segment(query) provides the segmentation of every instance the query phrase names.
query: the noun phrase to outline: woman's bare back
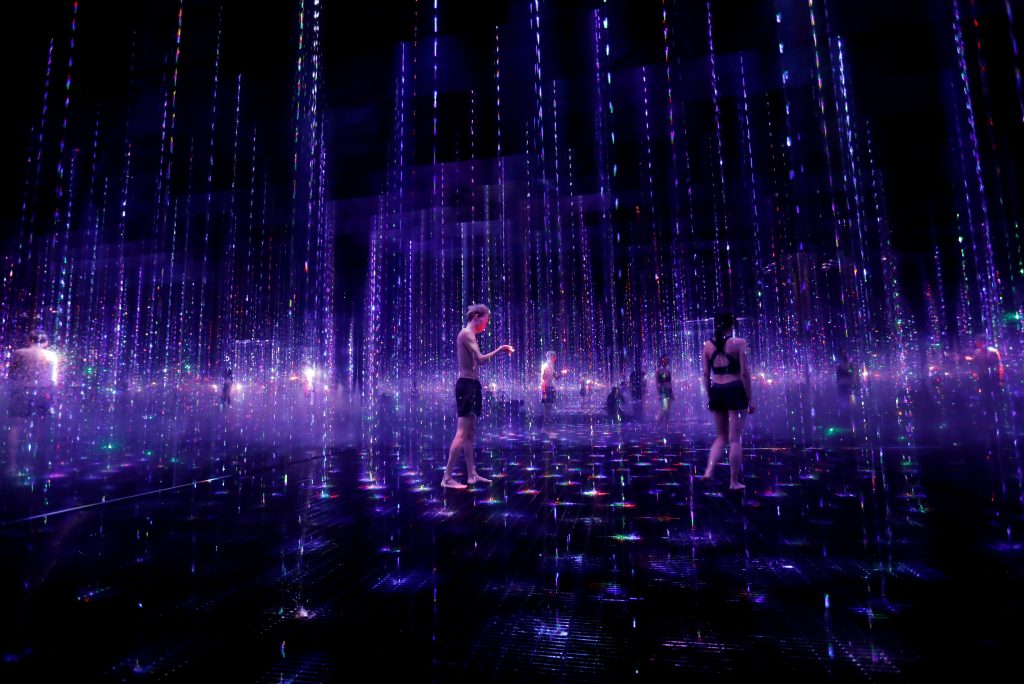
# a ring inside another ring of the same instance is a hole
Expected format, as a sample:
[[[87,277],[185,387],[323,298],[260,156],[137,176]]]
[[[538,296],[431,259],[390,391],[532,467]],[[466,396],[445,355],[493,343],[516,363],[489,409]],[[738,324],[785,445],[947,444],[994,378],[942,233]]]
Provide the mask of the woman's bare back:
[[[712,375],[714,382],[722,384],[742,379],[741,374],[743,366],[742,357],[746,353],[747,343],[744,338],[736,337],[728,337],[723,346],[725,354],[735,358],[740,361],[740,372],[735,373],[715,374],[712,370]],[[729,360],[721,353],[711,361],[716,349],[715,344],[709,340],[705,343],[703,352],[705,360],[712,368],[723,368],[729,365]]]

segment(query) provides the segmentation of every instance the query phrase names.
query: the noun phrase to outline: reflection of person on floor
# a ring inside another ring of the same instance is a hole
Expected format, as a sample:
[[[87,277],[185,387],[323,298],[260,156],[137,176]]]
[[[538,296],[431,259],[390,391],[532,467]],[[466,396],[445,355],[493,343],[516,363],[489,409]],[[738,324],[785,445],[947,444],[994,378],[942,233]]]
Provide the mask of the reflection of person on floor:
[[[556,398],[555,375],[556,377],[555,364],[557,357],[554,351],[548,351],[545,355],[546,360],[542,365],[540,378],[541,400],[543,411],[543,425],[546,430],[551,422],[551,414]]]
[[[667,430],[671,407],[674,398],[671,373],[668,367],[669,359],[667,356],[661,356],[659,368],[655,374],[656,385],[661,407],[657,423],[659,429],[663,430]]]
[[[442,487],[465,490],[466,485],[452,479],[452,470],[462,452],[465,456],[469,484],[490,482],[490,480],[479,475],[476,470],[473,455],[476,423],[482,412],[482,390],[478,373],[480,365],[489,361],[502,352],[512,354],[514,350],[510,345],[503,345],[488,354],[481,353],[476,336],[484,331],[489,321],[490,310],[482,304],[474,304],[467,309],[467,324],[459,333],[456,340],[456,351],[459,376],[455,388],[455,395],[458,419],[458,429],[450,447],[448,460],[441,483]]]
[[[233,370],[229,367],[225,369],[223,376],[223,381],[221,399],[221,405],[224,406],[230,405],[232,401],[231,393],[233,385]]]
[[[26,346],[13,352],[9,368],[10,398],[8,412],[10,420],[10,430],[8,434],[8,474],[17,474],[17,458],[22,434],[30,423],[49,415],[58,380],[57,355],[48,349],[48,339],[44,332],[37,331],[29,335]]]
[[[714,413],[716,425],[716,438],[712,444],[703,480],[708,482],[713,474],[714,467],[724,454],[725,444],[729,444],[730,480],[730,489],[739,490],[746,488],[740,481],[742,469],[742,431],[747,413],[753,413],[755,407],[751,400],[751,377],[748,358],[748,346],[745,339],[733,336],[735,320],[730,312],[722,311],[715,316],[715,337],[705,343],[703,351],[703,367],[702,380],[709,399],[709,410]]]

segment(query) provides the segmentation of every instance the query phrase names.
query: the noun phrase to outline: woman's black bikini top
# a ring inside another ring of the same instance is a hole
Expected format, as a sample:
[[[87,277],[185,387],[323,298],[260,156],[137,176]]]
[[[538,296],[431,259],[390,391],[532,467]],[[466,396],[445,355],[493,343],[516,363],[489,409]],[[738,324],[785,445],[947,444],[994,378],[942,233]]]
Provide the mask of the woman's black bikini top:
[[[731,355],[725,351],[726,342],[729,338],[722,339],[720,343],[714,340],[710,340],[716,349],[709,359],[709,364],[713,373],[717,375],[734,375],[740,373],[740,360],[738,356]],[[726,366],[715,366],[714,361],[720,355],[724,356],[728,362]]]

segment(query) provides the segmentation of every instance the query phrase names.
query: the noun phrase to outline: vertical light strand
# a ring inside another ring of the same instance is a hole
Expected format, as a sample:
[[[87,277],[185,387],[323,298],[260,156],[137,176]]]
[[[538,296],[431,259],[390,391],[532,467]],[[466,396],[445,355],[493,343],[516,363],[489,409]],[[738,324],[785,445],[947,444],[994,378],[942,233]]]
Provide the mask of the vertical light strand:
[[[728,219],[728,204],[726,194],[723,139],[722,135],[719,84],[713,35],[713,20],[710,0],[706,1],[707,30],[715,130],[715,137],[717,161],[718,200],[720,204],[713,204],[714,248],[715,279],[718,290],[718,301],[720,305],[730,302],[734,292],[732,280],[731,248]],[[724,249],[724,260],[720,255]]]
[[[200,269],[200,286],[198,296],[198,313],[196,327],[196,338],[199,346],[197,359],[198,369],[202,372],[210,372],[212,364],[212,340],[208,340],[206,333],[209,327],[206,320],[211,226],[212,220],[213,188],[213,179],[215,167],[216,133],[218,110],[219,79],[223,22],[223,6],[218,13],[217,34],[214,53],[210,117],[210,124],[206,170],[206,190],[204,201],[202,261]]]
[[[64,228],[65,235],[69,237],[71,224],[70,199],[66,205],[64,195],[70,194],[71,186],[70,180],[65,180],[65,148],[70,108],[78,9],[78,1],[72,3],[72,13],[67,64],[64,85],[64,96],[63,115],[58,144],[57,172],[53,221],[54,227],[51,254],[47,255],[47,262],[44,266],[46,278],[40,282],[53,282],[54,289],[49,298],[43,302],[42,311],[46,311],[52,306],[55,310],[54,330],[56,342],[60,345],[66,313],[63,308],[65,304],[63,300],[65,293],[63,288],[66,275],[66,253],[62,260],[57,254],[56,242],[60,227]],[[60,275],[49,273],[49,258],[57,258]],[[67,211],[62,219],[62,211]]]
[[[980,151],[964,46],[959,0],[953,0],[954,15],[953,30],[958,61],[970,152],[974,175],[972,179],[975,187],[979,214],[976,225],[973,220],[971,207],[974,203],[966,177],[964,181],[965,198],[979,292],[981,323],[988,339],[997,340],[999,324],[997,320],[998,294],[994,267],[985,188]]]

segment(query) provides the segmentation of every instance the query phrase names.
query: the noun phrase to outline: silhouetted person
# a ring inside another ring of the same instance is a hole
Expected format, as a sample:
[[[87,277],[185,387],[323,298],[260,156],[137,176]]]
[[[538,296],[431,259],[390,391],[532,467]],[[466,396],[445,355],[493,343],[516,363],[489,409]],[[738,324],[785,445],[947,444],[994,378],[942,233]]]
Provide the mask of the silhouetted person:
[[[977,334],[974,339],[974,348],[971,356],[973,367],[973,372],[978,381],[981,392],[985,395],[989,395],[1002,388],[1003,384],[1004,369],[999,351],[996,347],[986,344],[986,337],[982,334]]]
[[[233,372],[231,368],[225,368],[223,375],[223,381],[221,397],[221,405],[226,406],[232,404],[232,399],[231,394],[233,386]]]
[[[669,358],[666,356],[661,357],[659,367],[655,374],[655,380],[658,394],[661,405],[661,409],[658,419],[658,425],[660,429],[667,430],[668,422],[671,408],[674,398],[671,372],[668,367]]]
[[[840,350],[835,372],[837,399],[841,418],[846,419],[852,416],[852,408],[857,380],[857,370],[846,350]]]
[[[975,378],[977,383],[977,392],[980,398],[980,415],[986,428],[984,432],[987,439],[991,441],[995,436],[994,431],[998,408],[1003,397],[1004,379],[1004,369],[1000,353],[996,347],[988,344],[983,334],[977,334],[974,339],[974,348],[971,355],[973,370],[972,374]]]
[[[548,351],[545,355],[546,360],[542,365],[540,379],[541,400],[543,411],[543,425],[546,430],[551,422],[551,415],[556,399],[556,389],[555,380],[556,376],[555,365],[557,357],[554,351]]]
[[[623,419],[622,408],[622,395],[618,386],[613,384],[611,387],[605,403],[605,409],[608,416],[613,422],[619,422]]]
[[[635,417],[640,418],[643,414],[643,401],[646,388],[646,381],[645,374],[641,369],[637,368],[630,374],[630,387],[633,404],[633,412]]]
[[[855,375],[855,368],[847,352],[843,349],[839,353],[835,371],[837,395],[842,399],[848,399],[853,393],[856,380]]]
[[[31,421],[37,421],[50,415],[53,398],[58,382],[58,359],[56,354],[48,349],[49,343],[45,333],[37,331],[29,335],[26,346],[13,352],[9,368],[10,400],[8,410],[10,425],[8,436],[8,474],[17,474],[17,458],[22,434]]]

